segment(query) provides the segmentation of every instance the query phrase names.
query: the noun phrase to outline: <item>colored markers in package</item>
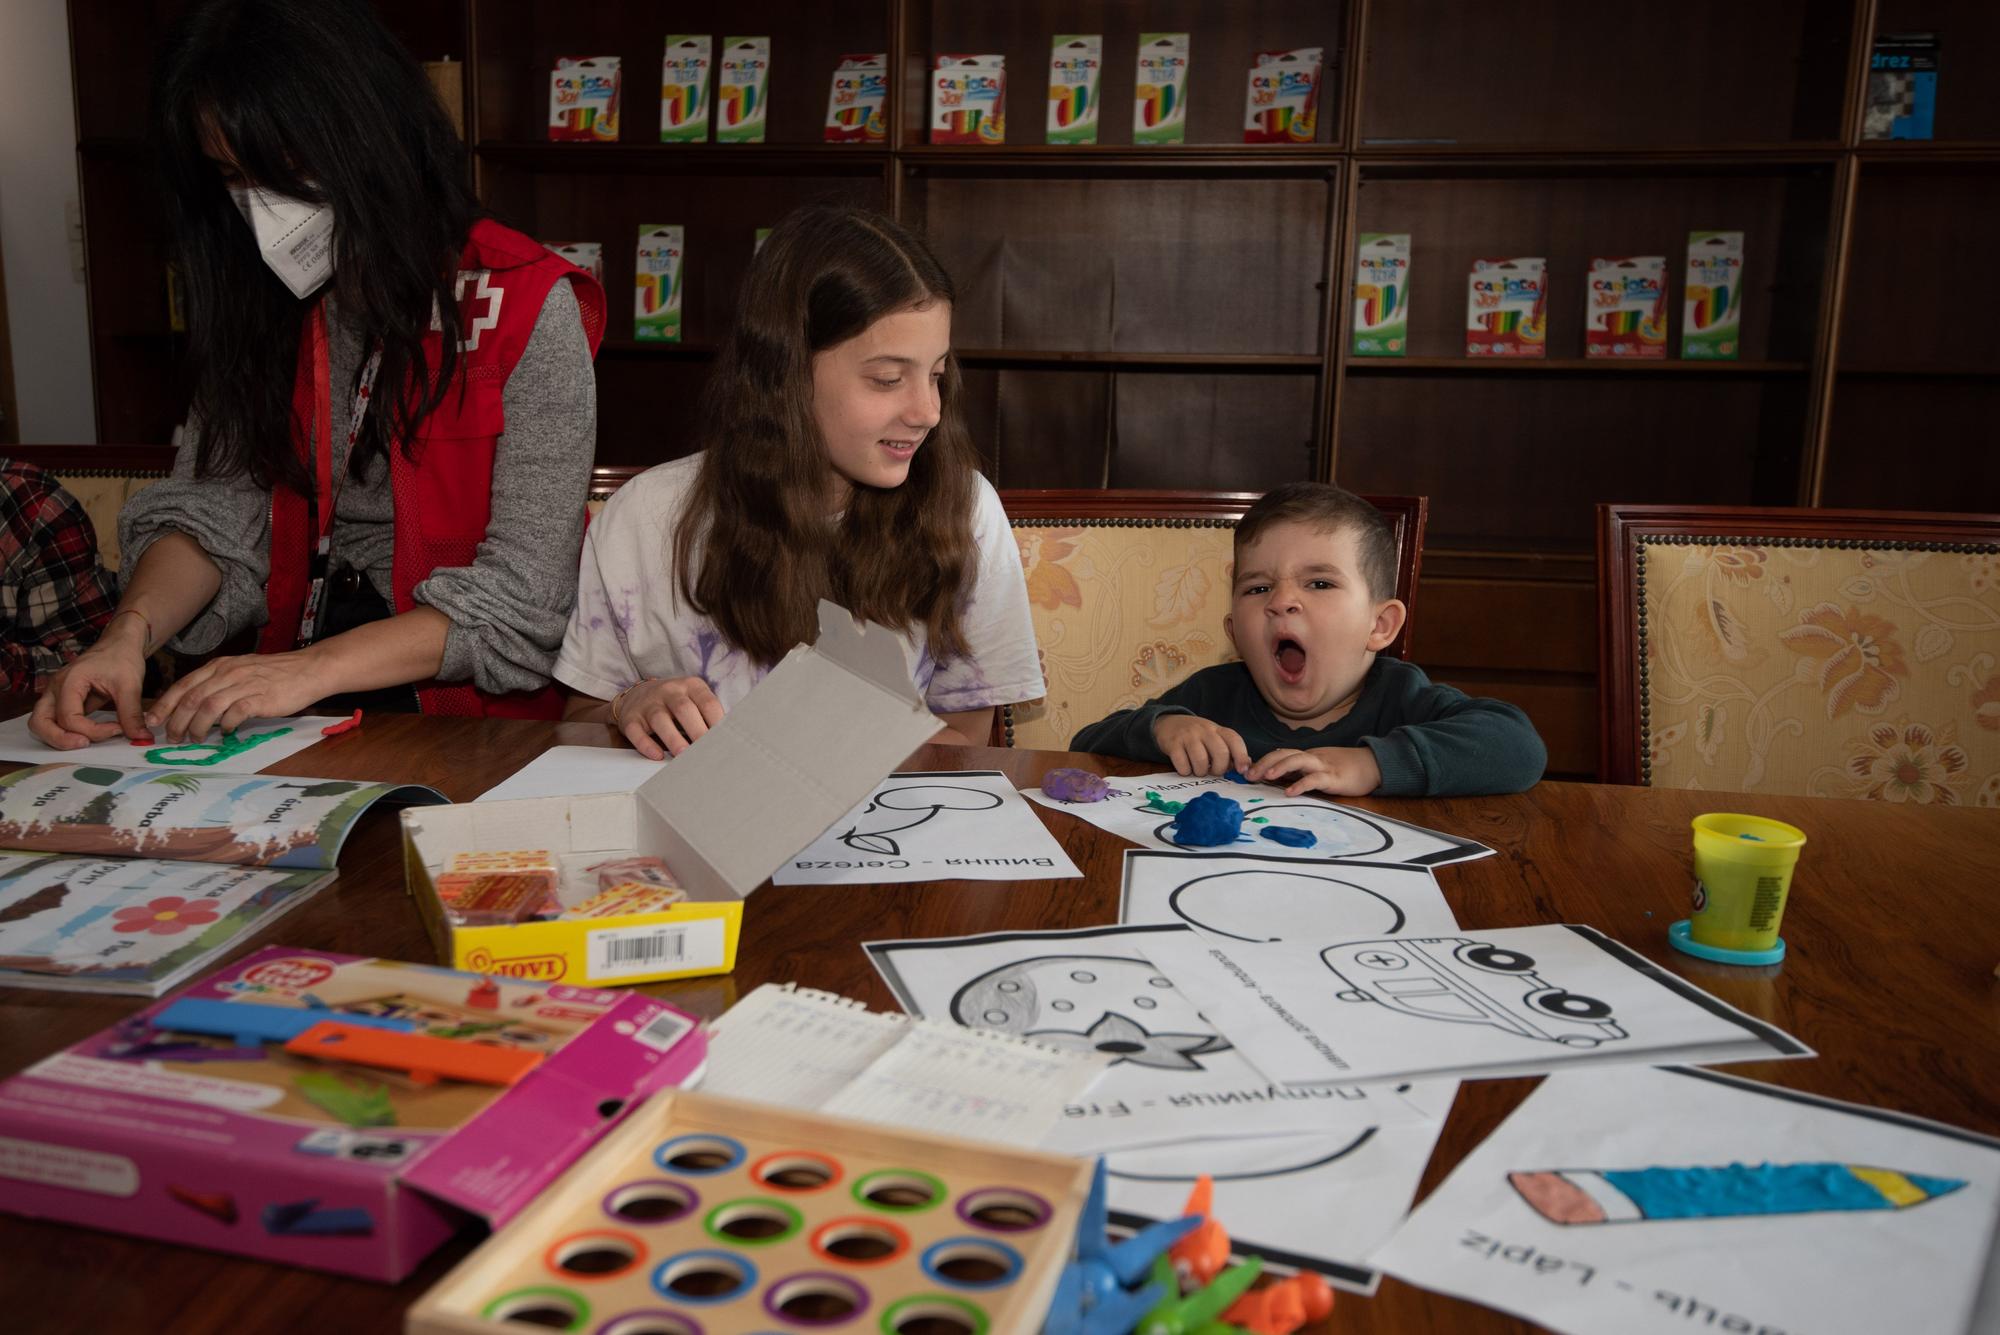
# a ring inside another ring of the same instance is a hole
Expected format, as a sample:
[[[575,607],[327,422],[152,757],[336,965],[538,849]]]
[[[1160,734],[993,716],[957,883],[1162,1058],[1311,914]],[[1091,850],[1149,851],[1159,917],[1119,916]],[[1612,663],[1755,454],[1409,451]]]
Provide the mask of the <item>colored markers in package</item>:
[[[1547,296],[1546,262],[1544,258],[1475,259],[1469,276],[1466,336],[1466,352],[1469,357],[1544,357],[1546,353],[1546,318]]]
[[[1593,258],[1588,276],[1585,333],[1586,357],[1659,358],[1666,357],[1667,291],[1664,256]]]
[[[661,142],[704,142],[708,139],[710,120],[710,98],[708,90],[712,51],[712,36],[673,34],[666,38],[662,69]]]
[[[1046,141],[1051,144],[1096,144],[1102,54],[1102,35],[1056,35],[1051,56]]]
[[[550,141],[616,141],[618,137],[618,117],[620,86],[620,57],[611,56],[577,58],[560,57],[551,75],[549,136]]]
[[[769,83],[771,41],[768,36],[726,37],[720,67],[717,96],[717,141],[725,143],[764,143]]]
[[[1188,70],[1191,45],[1189,33],[1141,33],[1138,51],[1133,126],[1134,144],[1184,144],[1186,135],[1186,103]]]
[[[1698,231],[1690,232],[1685,280],[1681,357],[1692,360],[1737,359],[1740,351],[1744,233],[1738,231]]]
[[[886,139],[885,107],[887,84],[887,53],[843,55],[832,77],[823,140],[832,143],[884,143]]]
[[[1411,252],[1411,234],[1361,233],[1358,245],[1351,352],[1358,356],[1406,356]]]
[[[1285,51],[1256,53],[1248,78],[1244,134],[1245,143],[1312,143],[1316,137],[1316,112],[1323,65],[1323,48],[1313,47]]]
[[[597,242],[574,242],[570,243],[544,243],[549,250],[591,275],[601,286],[603,281],[602,244]]]
[[[941,54],[936,59],[931,98],[930,142],[934,144],[1004,144],[1005,55]]]
[[[641,224],[635,271],[635,338],[639,340],[677,342],[681,340],[684,232],[683,226]]]

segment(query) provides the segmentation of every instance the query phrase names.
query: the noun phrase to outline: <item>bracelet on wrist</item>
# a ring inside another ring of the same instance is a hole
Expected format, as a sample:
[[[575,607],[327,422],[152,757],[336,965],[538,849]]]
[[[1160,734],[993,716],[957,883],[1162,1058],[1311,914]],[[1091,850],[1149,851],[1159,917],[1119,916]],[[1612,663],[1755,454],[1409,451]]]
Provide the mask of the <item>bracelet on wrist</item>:
[[[154,633],[152,623],[143,611],[135,608],[127,608],[116,611],[106,623],[107,633],[110,628],[110,624],[120,617],[129,615],[139,618],[144,628],[144,638],[142,642],[142,653],[149,654],[154,647]]]

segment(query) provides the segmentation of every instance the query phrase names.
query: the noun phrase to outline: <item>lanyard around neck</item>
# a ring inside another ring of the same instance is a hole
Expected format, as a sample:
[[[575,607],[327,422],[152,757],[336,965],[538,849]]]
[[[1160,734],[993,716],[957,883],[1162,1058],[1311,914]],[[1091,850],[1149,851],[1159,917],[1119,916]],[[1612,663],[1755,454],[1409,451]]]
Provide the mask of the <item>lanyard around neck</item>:
[[[358,378],[341,474],[336,482],[333,465],[331,409],[331,367],[324,299],[314,305],[307,331],[313,366],[315,489],[309,500],[312,542],[308,587],[296,645],[302,648],[314,643],[330,565],[331,536],[340,488],[352,470],[355,444],[365,419],[381,358],[380,348],[371,352]]]

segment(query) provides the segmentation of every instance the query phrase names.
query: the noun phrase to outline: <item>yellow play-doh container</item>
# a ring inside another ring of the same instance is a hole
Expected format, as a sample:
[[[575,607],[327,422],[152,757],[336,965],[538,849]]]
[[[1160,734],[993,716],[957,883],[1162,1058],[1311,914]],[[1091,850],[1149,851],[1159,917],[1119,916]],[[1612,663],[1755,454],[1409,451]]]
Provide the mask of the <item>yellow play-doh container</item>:
[[[1724,951],[1761,952],[1776,948],[1793,871],[1807,838],[1802,830],[1780,821],[1744,814],[1708,813],[1693,818],[1694,901],[1688,932],[1696,944]]]

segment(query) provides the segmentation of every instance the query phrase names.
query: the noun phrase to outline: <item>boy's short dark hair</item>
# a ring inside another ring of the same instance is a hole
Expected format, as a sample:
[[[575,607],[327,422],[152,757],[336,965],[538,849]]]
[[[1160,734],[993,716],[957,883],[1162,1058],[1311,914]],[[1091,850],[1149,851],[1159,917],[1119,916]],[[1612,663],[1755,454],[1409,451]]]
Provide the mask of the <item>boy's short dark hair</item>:
[[[1398,549],[1394,532],[1386,516],[1363,498],[1332,484],[1294,481],[1270,490],[1251,506],[1234,528],[1234,552],[1238,554],[1271,528],[1281,523],[1302,523],[1327,533],[1355,532],[1361,574],[1373,599],[1383,602],[1395,596]]]

